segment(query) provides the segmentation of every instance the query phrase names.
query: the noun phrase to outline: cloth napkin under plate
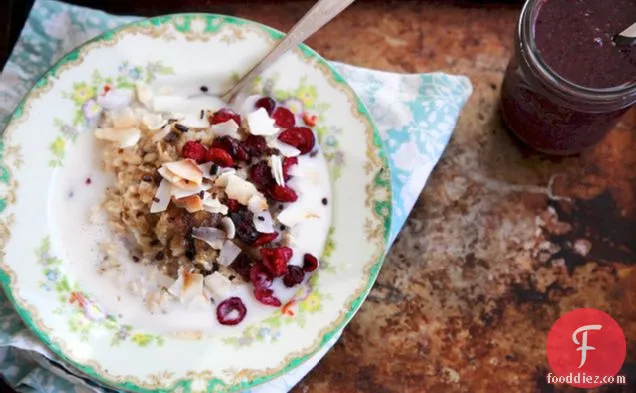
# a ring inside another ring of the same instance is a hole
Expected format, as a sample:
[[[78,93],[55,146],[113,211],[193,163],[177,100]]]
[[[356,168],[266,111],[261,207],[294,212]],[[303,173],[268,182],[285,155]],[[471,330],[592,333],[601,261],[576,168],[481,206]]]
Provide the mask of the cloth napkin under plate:
[[[394,205],[390,238],[392,244],[450,138],[460,112],[472,91],[469,78],[438,73],[406,75],[369,70],[339,63],[331,63],[363,100],[374,119],[389,157]],[[44,72],[65,54],[75,47],[103,32],[140,18],[129,16],[115,16],[99,11],[49,0],[36,0],[17,43],[0,77],[0,130],[4,129],[9,117],[21,99]],[[51,352],[28,331],[4,295],[0,293],[0,373],[18,391],[28,393],[114,392],[69,371]],[[304,377],[337,341],[339,335],[308,361],[292,371],[252,390],[251,393],[286,393]]]

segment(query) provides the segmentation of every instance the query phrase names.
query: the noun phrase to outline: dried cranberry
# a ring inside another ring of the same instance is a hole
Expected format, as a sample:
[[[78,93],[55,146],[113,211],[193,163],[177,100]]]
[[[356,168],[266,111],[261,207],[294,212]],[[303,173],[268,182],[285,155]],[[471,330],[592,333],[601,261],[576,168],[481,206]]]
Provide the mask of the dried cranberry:
[[[241,145],[240,141],[232,137],[228,136],[225,136],[214,139],[212,146],[214,148],[219,148],[224,150],[230,154],[234,160],[238,160],[245,161],[249,159],[249,157],[245,149]]]
[[[223,167],[230,167],[234,165],[234,161],[231,155],[226,151],[222,149],[212,147],[214,148],[209,149],[206,157],[206,161],[211,161],[216,164]]]
[[[207,153],[207,149],[199,142],[195,141],[189,141],[184,144],[182,150],[182,154],[181,152],[182,157],[191,159],[197,162],[197,163],[201,163],[205,162]]]
[[[278,233],[274,232],[272,233],[264,233],[260,234],[256,241],[254,243],[250,244],[255,247],[264,245],[274,240],[278,237]]]
[[[241,126],[241,116],[229,108],[223,108],[209,116],[209,121],[212,125],[226,122],[230,120],[234,120],[237,125]]]
[[[297,193],[291,188],[286,186],[274,185],[274,187],[268,191],[268,195],[273,199],[280,202],[295,202],[298,198]]]
[[[273,277],[268,269],[266,269],[262,264],[258,263],[252,266],[249,275],[252,283],[255,289],[266,289],[271,287],[273,281]]]
[[[283,128],[289,128],[295,126],[295,117],[293,113],[288,109],[284,107],[278,107],[271,116],[275,121],[276,126]]]
[[[263,190],[268,189],[275,183],[270,167],[266,161],[260,161],[250,167],[249,174],[249,179],[259,190]]]
[[[288,268],[287,272],[283,278],[283,282],[286,287],[292,287],[301,283],[304,279],[305,274],[302,268],[291,264]]]
[[[217,319],[220,324],[225,325],[236,325],[240,323],[245,317],[246,313],[246,308],[242,301],[239,297],[232,297],[225,300],[218,305],[216,311]]]
[[[275,277],[279,277],[284,275],[287,271],[287,263],[291,258],[293,254],[293,250],[288,247],[276,247],[272,248],[261,248],[259,251],[261,255],[264,265]]]
[[[317,121],[317,117],[315,114],[311,114],[307,112],[305,112],[302,114],[302,118],[305,124],[310,127],[314,127],[316,125]]]
[[[273,295],[273,291],[271,289],[261,288],[254,288],[254,294],[255,298],[261,303],[267,305],[277,307],[281,306],[281,301]]]
[[[250,281],[250,275],[253,262],[251,258],[245,253],[241,252],[233,262],[228,266],[232,269],[238,274],[246,281]]]
[[[276,105],[276,103],[272,98],[268,97],[263,97],[256,101],[255,106],[255,108],[259,109],[260,108],[264,108],[270,116],[271,116],[274,109]]]
[[[236,237],[245,243],[250,244],[257,240],[257,239],[260,234],[255,228],[253,222],[253,213],[245,209],[241,209],[235,212],[230,212],[229,215],[231,219],[235,225],[236,231]]]
[[[257,158],[262,156],[266,152],[268,148],[266,139],[262,136],[258,135],[250,135],[242,142],[242,146],[249,156],[253,158]]]
[[[311,272],[315,271],[318,267],[319,262],[317,258],[311,254],[307,253],[305,253],[303,259],[303,268],[305,272]]]
[[[294,127],[283,131],[279,134],[278,139],[283,142],[290,145],[295,147],[301,151],[301,154],[306,154],[312,150],[315,144],[315,137],[313,132],[310,128],[304,127]]]
[[[289,171],[291,167],[298,164],[298,158],[296,157],[286,157],[283,161],[282,165],[282,169],[285,182],[291,178],[291,174],[290,176]]]
[[[237,200],[231,199],[229,199],[224,203],[228,206],[228,210],[231,212],[238,212],[240,209],[240,204]]]

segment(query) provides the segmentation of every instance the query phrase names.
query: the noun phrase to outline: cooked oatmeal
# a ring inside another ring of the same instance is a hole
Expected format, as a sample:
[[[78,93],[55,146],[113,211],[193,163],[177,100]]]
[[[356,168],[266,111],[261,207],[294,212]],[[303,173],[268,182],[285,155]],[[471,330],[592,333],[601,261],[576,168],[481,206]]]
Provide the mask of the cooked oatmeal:
[[[268,97],[249,97],[240,114],[227,107],[213,112],[205,108],[189,113],[172,113],[172,104],[184,98],[156,94],[148,86],[138,84],[134,95],[105,109],[94,135],[103,142],[103,170],[114,175],[114,184],[106,190],[103,205],[110,227],[124,243],[131,257],[124,261],[117,260],[112,246],[102,245],[103,269],[125,263],[136,263],[156,267],[157,271],[174,279],[171,286],[146,294],[133,282],[130,291],[145,295],[148,307],[153,310],[161,309],[161,303],[174,299],[186,304],[204,296],[216,305],[217,318],[222,325],[240,324],[247,311],[241,299],[231,294],[235,285],[251,285],[255,299],[265,305],[280,306],[281,302],[272,288],[272,282],[279,278],[287,288],[304,283],[307,274],[319,267],[316,255],[305,253],[294,258],[294,228],[304,221],[319,218],[326,213],[327,197],[318,196],[320,211],[296,202],[301,194],[298,185],[315,183],[316,169],[299,171],[299,159],[310,164],[318,148],[313,130],[317,117],[309,113],[295,113]]]

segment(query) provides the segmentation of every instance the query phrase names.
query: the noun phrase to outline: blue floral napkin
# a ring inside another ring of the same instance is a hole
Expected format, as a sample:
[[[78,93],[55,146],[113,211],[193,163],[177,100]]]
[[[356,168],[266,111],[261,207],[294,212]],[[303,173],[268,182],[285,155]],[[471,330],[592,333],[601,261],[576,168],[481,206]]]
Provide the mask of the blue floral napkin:
[[[439,73],[406,75],[368,70],[334,62],[333,64],[366,104],[379,130],[389,157],[394,204],[390,242],[393,242],[448,142],[462,108],[473,90],[467,77]],[[49,0],[37,0],[17,43],[0,77],[0,130],[4,129],[10,115],[19,101],[43,73],[68,51],[104,31],[138,19],[138,17],[119,17],[102,12]],[[53,393],[92,392],[113,392],[68,371],[25,327],[4,296],[0,292],[0,371],[8,382],[20,392]],[[252,393],[286,393],[312,369],[339,338],[335,338],[310,360],[293,371],[252,390]]]

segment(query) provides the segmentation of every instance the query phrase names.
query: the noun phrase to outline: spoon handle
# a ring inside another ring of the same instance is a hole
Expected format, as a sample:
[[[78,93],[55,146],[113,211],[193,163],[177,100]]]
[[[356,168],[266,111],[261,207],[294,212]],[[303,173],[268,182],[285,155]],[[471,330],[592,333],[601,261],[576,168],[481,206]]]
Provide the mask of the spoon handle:
[[[222,97],[226,102],[231,103],[242,89],[285,53],[296,46],[301,43],[330,21],[352,3],[355,0],[319,0],[296,24],[282,41],[259,62],[230,89]]]

